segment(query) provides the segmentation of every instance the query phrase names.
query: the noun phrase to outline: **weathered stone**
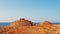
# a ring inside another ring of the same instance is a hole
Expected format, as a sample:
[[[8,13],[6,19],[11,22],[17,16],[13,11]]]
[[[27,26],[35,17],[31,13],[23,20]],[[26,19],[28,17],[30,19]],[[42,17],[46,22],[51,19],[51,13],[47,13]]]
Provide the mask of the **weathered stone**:
[[[44,21],[38,24],[34,24],[30,21],[27,20],[23,18],[20,19],[12,22],[8,25],[3,27],[0,27],[0,34],[60,34],[60,26],[56,26],[50,22],[46,21]]]

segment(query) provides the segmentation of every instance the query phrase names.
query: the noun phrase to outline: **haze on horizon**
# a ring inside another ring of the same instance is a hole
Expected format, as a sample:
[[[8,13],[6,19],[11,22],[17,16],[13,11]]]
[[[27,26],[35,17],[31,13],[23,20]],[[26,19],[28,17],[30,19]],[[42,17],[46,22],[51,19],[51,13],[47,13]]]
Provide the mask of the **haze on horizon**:
[[[0,0],[0,22],[10,22],[17,19],[21,18],[25,18],[32,21],[37,22],[44,21],[45,20],[53,22],[60,22],[60,0]]]

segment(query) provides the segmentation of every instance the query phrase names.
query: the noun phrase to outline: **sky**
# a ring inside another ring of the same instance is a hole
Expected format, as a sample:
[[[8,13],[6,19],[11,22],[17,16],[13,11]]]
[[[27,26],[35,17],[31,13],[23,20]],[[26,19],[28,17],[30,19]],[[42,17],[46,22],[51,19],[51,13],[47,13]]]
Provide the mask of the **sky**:
[[[56,22],[60,22],[60,0],[0,0],[0,22],[10,22],[14,20],[21,19],[19,18],[24,18],[30,20],[34,22],[39,22],[47,20],[46,21]]]

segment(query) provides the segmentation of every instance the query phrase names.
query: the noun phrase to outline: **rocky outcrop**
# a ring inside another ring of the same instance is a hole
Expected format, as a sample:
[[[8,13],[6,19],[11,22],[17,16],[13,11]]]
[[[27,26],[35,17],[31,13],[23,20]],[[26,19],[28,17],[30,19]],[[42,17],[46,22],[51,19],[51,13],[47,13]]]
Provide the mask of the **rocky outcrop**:
[[[14,27],[21,26],[33,26],[33,22],[27,20],[23,18],[20,19],[12,22],[7,26],[12,27],[13,27],[16,26]]]
[[[10,24],[6,26],[0,27],[0,34],[60,34],[60,26],[54,26],[51,22],[47,21],[40,22],[39,24],[32,24],[34,23],[23,18],[20,19],[12,22]]]
[[[54,26],[53,25],[51,22],[47,21],[44,21],[39,24],[39,25],[45,28],[50,29]]]

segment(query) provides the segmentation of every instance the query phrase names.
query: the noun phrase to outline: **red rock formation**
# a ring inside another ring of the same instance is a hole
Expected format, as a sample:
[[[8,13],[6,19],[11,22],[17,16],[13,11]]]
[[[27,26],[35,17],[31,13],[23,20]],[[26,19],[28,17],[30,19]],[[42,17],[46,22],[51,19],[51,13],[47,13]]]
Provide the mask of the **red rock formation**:
[[[9,26],[13,27],[12,26],[14,27],[15,26],[32,26],[34,24],[30,21],[26,20],[23,18],[19,19],[21,20],[17,20],[10,23]]]
[[[45,28],[50,29],[53,27],[52,23],[48,21],[44,21],[39,24],[39,25]]]
[[[54,26],[51,22],[45,21],[41,22],[40,24],[34,25],[33,24],[31,21],[26,20],[23,18],[12,22],[8,25],[3,27],[0,27],[0,34],[60,34],[60,26]]]

